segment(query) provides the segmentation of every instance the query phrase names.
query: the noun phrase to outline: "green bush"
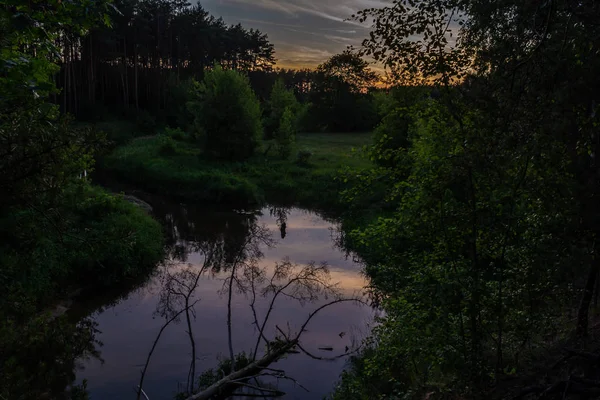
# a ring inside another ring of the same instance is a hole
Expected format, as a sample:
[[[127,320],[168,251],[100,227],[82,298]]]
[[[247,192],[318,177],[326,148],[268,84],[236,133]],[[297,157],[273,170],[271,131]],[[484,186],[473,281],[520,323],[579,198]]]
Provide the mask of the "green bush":
[[[175,143],[171,136],[168,136],[163,134],[158,136],[159,144],[159,154],[163,156],[170,156],[176,154],[176,150]]]
[[[310,113],[312,107],[312,103],[304,103],[306,104],[301,104],[296,114],[297,128],[298,132],[307,132],[316,131],[313,128],[314,124],[311,120]]]
[[[180,128],[176,128],[166,127],[163,134],[177,141],[183,141],[186,139],[186,135],[184,131]]]
[[[413,122],[410,116],[410,111],[406,108],[396,108],[388,113],[383,119],[382,123],[374,130],[374,144],[371,150],[372,156],[376,163],[384,167],[393,167],[398,165],[402,160],[398,158],[399,153],[398,150],[409,148],[409,131]]]
[[[278,152],[281,158],[286,159],[289,157],[292,151],[292,147],[295,141],[296,133],[296,126],[294,114],[291,109],[287,107],[281,117],[280,123],[275,136]]]
[[[157,126],[156,118],[146,111],[138,111],[136,118],[136,124],[139,131],[147,135],[155,134]]]
[[[135,123],[131,121],[121,120],[109,120],[97,123],[96,126],[100,131],[106,134],[106,138],[115,145],[121,145],[127,143],[136,137],[141,135]]]
[[[167,99],[165,111],[165,117],[167,125],[171,127],[180,128],[186,131],[191,128],[193,120],[193,116],[188,109],[187,104],[192,98],[194,90],[195,81],[192,79],[180,80],[174,73],[167,78]]]
[[[303,149],[299,151],[298,150],[296,162],[299,165],[306,166],[308,165],[313,153],[309,150],[307,149]]]
[[[206,154],[220,159],[231,160],[244,160],[253,155],[258,146],[263,132],[262,127],[260,106],[259,102],[251,88],[248,78],[233,70],[224,70],[219,65],[212,70],[207,72],[202,83],[196,85],[196,100],[191,102],[190,107],[194,115],[194,133],[202,141]]]
[[[264,121],[266,138],[271,138],[277,135],[283,116],[286,110],[291,111],[293,118],[293,124],[297,126],[296,114],[297,116],[301,108],[301,107],[295,96],[293,91],[286,89],[283,80],[279,79],[275,83],[271,92],[270,98],[266,105],[266,109]]]

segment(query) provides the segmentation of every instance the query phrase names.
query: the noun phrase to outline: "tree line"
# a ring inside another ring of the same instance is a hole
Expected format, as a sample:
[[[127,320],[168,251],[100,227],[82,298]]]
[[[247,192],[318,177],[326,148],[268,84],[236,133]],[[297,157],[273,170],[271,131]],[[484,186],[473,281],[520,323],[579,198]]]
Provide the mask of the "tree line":
[[[371,129],[377,121],[376,111],[366,90],[378,80],[367,63],[347,52],[337,55],[317,68],[296,70],[275,68],[275,49],[266,34],[254,29],[246,29],[241,24],[229,25],[222,19],[209,14],[199,3],[193,5],[183,0],[118,0],[111,3],[106,12],[106,24],[92,26],[62,25],[55,41],[59,55],[58,64],[61,70],[54,76],[54,83],[60,91],[52,95],[53,102],[60,106],[61,111],[85,120],[119,116],[140,119],[152,129],[157,120],[175,127],[177,115],[186,104],[185,92],[190,80],[202,81],[206,71],[213,69],[215,65],[240,72],[248,77],[253,90],[262,103],[266,103],[276,81],[281,80],[287,88],[292,89],[300,102],[314,104],[315,115],[305,124],[307,130],[349,131]],[[359,74],[363,74],[360,81],[355,80]]]
[[[96,106],[115,105],[124,108],[144,109],[154,111],[164,109],[169,95],[169,86],[189,77],[201,78],[205,70],[217,63],[227,68],[243,71],[271,71],[275,62],[273,45],[269,41],[266,34],[254,29],[246,29],[240,25],[227,25],[222,19],[212,16],[199,4],[190,5],[186,0],[116,0],[107,13],[108,24],[78,31],[66,25],[58,40],[61,50],[61,73],[56,77],[57,85],[63,91],[54,98],[64,112],[76,114],[83,112],[93,113]]]

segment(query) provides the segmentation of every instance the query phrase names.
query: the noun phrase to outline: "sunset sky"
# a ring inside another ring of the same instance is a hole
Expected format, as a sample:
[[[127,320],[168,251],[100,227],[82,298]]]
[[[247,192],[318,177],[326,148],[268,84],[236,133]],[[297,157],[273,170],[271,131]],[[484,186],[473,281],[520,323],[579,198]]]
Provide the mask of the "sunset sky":
[[[372,0],[200,0],[203,7],[214,15],[223,17],[226,22],[232,24],[240,22],[247,28],[255,28],[268,34],[270,41],[274,44],[279,67],[315,67],[333,55],[342,51],[349,45],[359,45],[364,38],[368,36],[369,28],[356,22],[343,20],[360,10],[371,7],[379,7],[389,3],[389,1]]]

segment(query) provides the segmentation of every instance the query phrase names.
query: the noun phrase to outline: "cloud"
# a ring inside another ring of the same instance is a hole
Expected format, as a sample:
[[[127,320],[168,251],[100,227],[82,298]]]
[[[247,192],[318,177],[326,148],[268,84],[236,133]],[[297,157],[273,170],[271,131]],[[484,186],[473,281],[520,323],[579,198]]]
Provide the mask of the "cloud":
[[[362,9],[373,7],[380,7],[391,3],[378,0],[345,0],[343,5],[340,0],[205,0],[200,3],[215,16],[222,16],[227,23],[240,23],[249,28],[256,28],[267,34],[275,48],[279,66],[290,67],[315,67],[333,55],[341,52],[349,45],[358,46],[368,34],[370,28],[355,21],[347,20],[351,15]]]

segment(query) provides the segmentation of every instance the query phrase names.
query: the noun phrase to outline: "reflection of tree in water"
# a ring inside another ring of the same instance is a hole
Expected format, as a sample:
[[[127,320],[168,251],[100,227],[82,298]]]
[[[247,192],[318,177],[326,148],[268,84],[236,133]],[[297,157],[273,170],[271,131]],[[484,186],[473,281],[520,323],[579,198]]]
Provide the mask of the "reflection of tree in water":
[[[259,212],[246,212],[242,213],[227,211],[220,211],[198,206],[174,206],[170,204],[160,204],[153,209],[157,218],[162,221],[167,235],[166,242],[167,251],[172,259],[185,263],[189,254],[195,252],[203,254],[207,251],[213,252],[221,251],[226,264],[233,263],[240,249],[248,237],[256,233],[251,231],[256,224]],[[217,262],[216,267],[220,268],[221,264]]]
[[[283,207],[270,207],[269,210],[271,216],[276,218],[276,223],[280,230],[281,239],[284,239],[286,235],[287,221],[288,215],[291,209]]]
[[[138,399],[144,396],[143,383],[148,364],[162,333],[170,323],[185,322],[191,350],[191,358],[185,388],[180,397],[194,399],[223,398],[242,393],[262,394],[266,397],[281,396],[282,392],[260,381],[264,378],[294,380],[283,371],[269,369],[269,365],[290,352],[302,351],[314,358],[323,359],[307,352],[300,343],[301,336],[311,319],[324,308],[345,301],[362,301],[357,298],[342,298],[335,284],[330,283],[329,267],[312,263],[304,266],[295,265],[288,260],[278,263],[270,271],[260,266],[259,262],[263,257],[262,248],[272,246],[274,242],[268,229],[257,224],[257,214],[212,213],[183,207],[170,212],[165,220],[172,233],[170,244],[172,250],[173,262],[186,262],[191,251],[201,256],[200,262],[188,265],[184,268],[173,268],[165,272],[159,303],[155,312],[166,320],[149,353],[139,386]],[[222,273],[225,277],[221,293],[227,301],[228,358],[221,360],[219,367],[199,374],[196,368],[197,347],[192,328],[196,315],[193,307],[198,301],[196,290],[202,275]],[[235,352],[233,346],[232,295],[237,292],[247,296],[255,325],[256,343],[248,352]],[[302,304],[323,299],[329,301],[311,313],[298,332],[276,326],[267,329],[276,301],[282,298],[292,299]],[[283,238],[285,233],[288,210],[274,208],[269,211],[276,217]],[[261,316],[256,306],[258,298],[264,298],[268,307]],[[354,347],[333,358],[343,357],[357,349]],[[276,328],[279,333],[272,338],[266,333]]]
[[[80,394],[84,388],[75,385],[69,390],[64,390],[75,381],[75,372],[81,360],[93,357],[100,358],[96,348],[102,344],[96,339],[97,325],[91,318],[85,318],[76,323],[70,322],[66,315],[54,318],[44,314],[33,318],[22,324],[18,324],[13,320],[4,319],[0,330],[2,334],[0,341],[0,399],[76,399],[75,394]]]

